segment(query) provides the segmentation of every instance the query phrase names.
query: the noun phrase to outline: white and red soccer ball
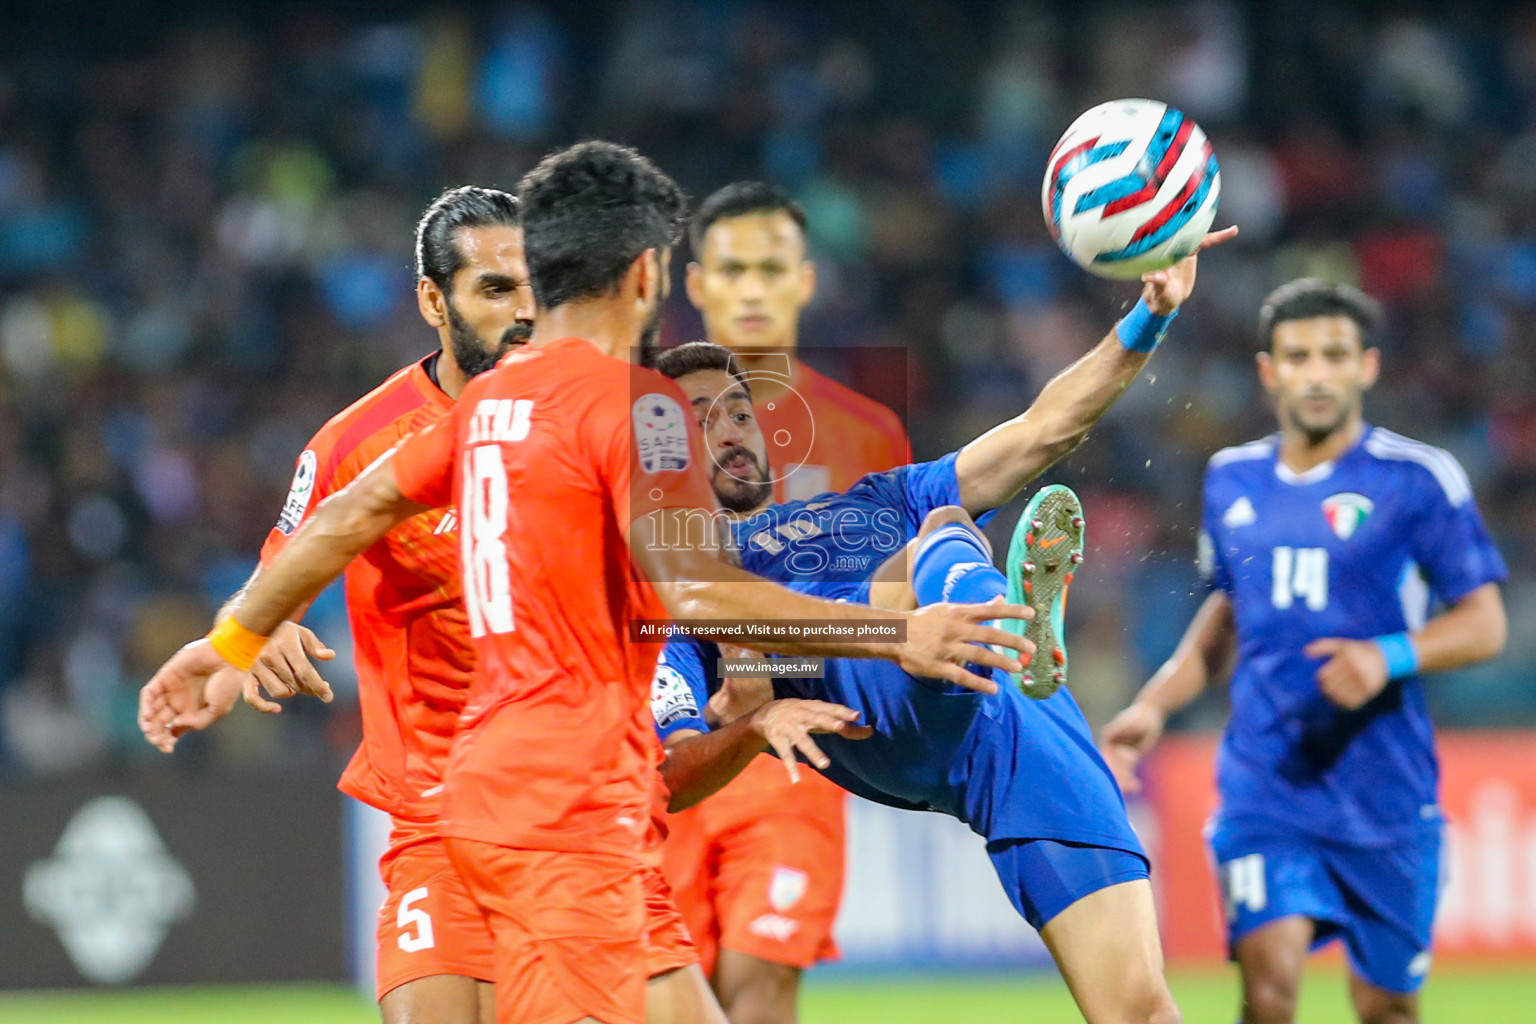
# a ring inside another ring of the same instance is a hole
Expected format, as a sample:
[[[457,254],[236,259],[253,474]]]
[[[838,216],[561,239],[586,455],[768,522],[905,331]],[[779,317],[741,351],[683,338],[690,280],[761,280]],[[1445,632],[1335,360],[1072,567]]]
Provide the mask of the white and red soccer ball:
[[[1155,100],[1125,99],[1104,103],[1085,112],[1070,125],[1050,155],[1042,190],[1043,211],[1052,235],[1065,253],[1082,267],[1102,277],[1130,279],[1171,265],[1194,251],[1214,220],[1220,188],[1219,165],[1204,131],[1179,111]]]

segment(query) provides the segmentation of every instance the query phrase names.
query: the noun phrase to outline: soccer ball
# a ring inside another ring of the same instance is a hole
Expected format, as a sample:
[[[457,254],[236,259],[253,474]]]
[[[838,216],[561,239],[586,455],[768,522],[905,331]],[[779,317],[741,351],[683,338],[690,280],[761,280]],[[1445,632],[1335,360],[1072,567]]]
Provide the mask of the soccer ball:
[[[1213,221],[1220,189],[1219,164],[1203,131],[1179,111],[1155,100],[1125,99],[1104,103],[1085,112],[1070,125],[1050,155],[1042,188],[1043,211],[1052,236],[1072,260],[1094,274],[1107,278],[1130,279],[1167,267],[1194,252]]]

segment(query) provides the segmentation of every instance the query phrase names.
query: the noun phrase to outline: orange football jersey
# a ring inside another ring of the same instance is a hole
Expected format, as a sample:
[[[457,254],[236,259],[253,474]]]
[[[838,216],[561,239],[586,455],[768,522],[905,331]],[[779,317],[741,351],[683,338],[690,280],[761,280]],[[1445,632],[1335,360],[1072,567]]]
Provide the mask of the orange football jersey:
[[[439,834],[518,848],[641,855],[649,822],[658,753],[648,699],[659,644],[630,642],[629,620],[666,618],[665,607],[632,565],[626,541],[629,522],[657,508],[715,508],[714,497],[702,469],[702,437],[680,389],[662,376],[604,355],[583,339],[568,338],[518,351],[469,384],[452,413],[409,438],[394,455],[395,477],[405,497],[434,507],[453,503],[459,509],[466,604],[477,660],[470,696],[450,757]]]
[[[776,480],[775,501],[805,500],[828,491],[844,492],[866,473],[883,471],[912,461],[904,423],[889,409],[796,360],[790,371],[790,392],[754,402],[754,410],[766,442],[770,464]]]
[[[337,786],[344,792],[395,816],[421,821],[435,817],[441,799],[442,769],[466,695],[473,662],[461,592],[454,512],[437,509],[402,522],[349,566],[345,575],[346,602],[352,632],[364,737]],[[324,425],[300,455],[294,481],[280,519],[263,546],[260,560],[266,565],[326,496],[340,490],[403,438],[453,407],[453,402],[429,376],[424,359],[401,370]]]

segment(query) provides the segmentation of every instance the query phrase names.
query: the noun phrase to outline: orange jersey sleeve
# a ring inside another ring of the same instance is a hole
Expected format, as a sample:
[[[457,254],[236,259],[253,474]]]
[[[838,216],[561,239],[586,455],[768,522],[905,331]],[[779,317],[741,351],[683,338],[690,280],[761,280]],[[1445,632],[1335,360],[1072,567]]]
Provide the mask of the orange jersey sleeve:
[[[446,754],[467,693],[473,663],[458,567],[456,518],[452,511],[434,510],[403,521],[350,565],[344,576],[364,738],[338,784],[345,793],[403,818],[428,821],[436,815]],[[383,454],[454,406],[418,362],[400,371],[327,423],[300,455],[294,482],[281,516],[262,549],[262,563],[270,561],[325,498],[345,487]]]
[[[392,467],[396,485],[403,497],[418,504],[439,508],[451,504],[453,499],[453,482],[459,422],[453,410],[419,429],[401,442],[392,455]]]
[[[696,508],[713,511],[717,503],[703,467],[705,456],[702,434],[679,385],[652,370],[636,368],[632,371],[628,422],[603,427],[610,440],[607,455],[607,477],[614,502],[627,531],[628,524],[650,512],[666,508]]]
[[[893,411],[799,362],[793,370],[793,398],[755,403],[756,413],[765,437],[776,480],[775,501],[803,500],[828,491],[845,491],[866,473],[883,471],[910,462],[910,447],[903,423]]]
[[[266,538],[260,551],[259,560],[262,565],[268,565],[290,538],[326,497],[336,489],[329,472],[322,478],[320,469],[322,457],[330,464],[331,444],[323,431],[312,439],[296,460],[295,474],[278,520]]]

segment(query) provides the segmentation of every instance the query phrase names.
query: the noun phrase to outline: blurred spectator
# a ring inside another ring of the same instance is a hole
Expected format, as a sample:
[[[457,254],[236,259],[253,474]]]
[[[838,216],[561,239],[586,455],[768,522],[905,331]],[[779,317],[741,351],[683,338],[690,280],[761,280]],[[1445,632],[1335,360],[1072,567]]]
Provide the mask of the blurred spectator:
[[[201,16],[125,32],[62,31],[9,39],[0,66],[0,772],[53,773],[108,759],[160,765],[135,738],[135,688],[169,650],[205,629],[214,610],[242,580],[280,507],[298,448],[321,422],[434,341],[411,301],[411,225],[440,189],[466,181],[509,187],[546,149],[602,133],[636,144],[698,195],[744,175],[779,178],[804,201],[821,280],[803,332],[807,346],[905,346],[908,419],[918,457],[934,457],[1021,408],[1045,380],[1099,338],[1135,292],[1088,278],[1056,252],[1039,218],[1038,186],[1046,152],[1076,112],[1115,95],[1164,97],[1203,121],[1223,165],[1222,222],[1240,222],[1244,237],[1205,262],[1197,296],[1147,377],[1056,476],[1085,492],[1093,551],[1074,595],[1078,696],[1096,717],[1116,708],[1167,653],[1197,596],[1191,563],[1202,465],[1212,450],[1273,429],[1252,372],[1255,306],[1273,284],[1308,273],[1361,282],[1389,304],[1384,378],[1370,401],[1371,419],[1450,448],[1464,461],[1515,574],[1507,593],[1514,640],[1501,663],[1431,687],[1446,722],[1536,723],[1536,554],[1536,19],[1528,12],[1400,16],[1335,5],[1297,19],[1286,5],[1208,0],[1157,6],[905,3],[867,20],[810,3],[719,5],[690,0],[599,0],[586,4],[475,5],[404,16],[357,7],[251,8],[227,23]],[[335,706],[300,701],[272,720],[246,713],[189,747],[204,756],[302,769],[345,758],[357,733],[340,603],[333,591],[310,612],[314,626],[338,651]],[[881,359],[851,357],[842,365],[880,395],[904,385],[878,377]],[[697,321],[677,299],[668,338],[689,337]]]

